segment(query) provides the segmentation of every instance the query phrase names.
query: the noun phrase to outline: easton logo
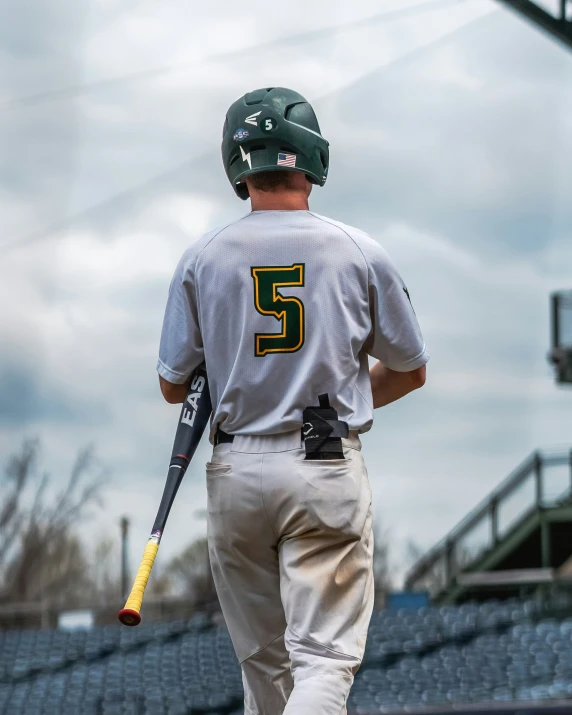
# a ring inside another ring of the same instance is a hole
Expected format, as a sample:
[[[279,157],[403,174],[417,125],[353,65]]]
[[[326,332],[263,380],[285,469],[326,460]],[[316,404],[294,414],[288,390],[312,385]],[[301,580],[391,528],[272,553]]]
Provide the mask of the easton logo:
[[[247,117],[244,121],[249,124],[256,126],[258,126],[257,121],[258,116],[261,114],[261,110]]]
[[[186,398],[181,419],[181,421],[189,426],[193,426],[198,408],[198,402],[205,385],[205,378],[197,374],[193,379],[190,387],[193,392],[189,392]],[[187,403],[191,407],[187,408]]]

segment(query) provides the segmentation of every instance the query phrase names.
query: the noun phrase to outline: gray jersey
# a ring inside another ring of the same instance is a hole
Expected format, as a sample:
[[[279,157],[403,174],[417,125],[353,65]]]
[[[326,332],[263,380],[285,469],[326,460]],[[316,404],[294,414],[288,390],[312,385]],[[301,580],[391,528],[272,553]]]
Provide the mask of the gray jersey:
[[[256,211],[225,227],[208,233],[185,252],[171,282],[161,338],[158,373],[170,383],[184,383],[198,364],[206,360],[213,408],[212,432],[218,427],[230,434],[272,435],[301,427],[304,407],[318,404],[318,395],[325,393],[351,430],[368,431],[374,416],[368,365],[369,354],[394,371],[411,371],[427,363],[429,356],[405,285],[384,249],[364,232],[308,211]]]

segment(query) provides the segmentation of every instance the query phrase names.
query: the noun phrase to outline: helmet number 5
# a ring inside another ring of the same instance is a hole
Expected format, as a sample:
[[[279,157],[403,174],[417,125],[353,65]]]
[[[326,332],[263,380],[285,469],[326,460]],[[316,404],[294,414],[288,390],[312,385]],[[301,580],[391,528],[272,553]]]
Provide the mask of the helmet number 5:
[[[268,133],[272,132],[276,129],[278,125],[276,120],[270,117],[267,117],[262,120],[260,125],[263,132]]]
[[[301,300],[292,296],[283,296],[277,288],[286,287],[304,286],[305,264],[295,264],[291,266],[251,267],[251,273],[254,283],[254,302],[257,312],[265,316],[271,316],[281,322],[281,331],[277,333],[255,333],[255,356],[261,357],[271,353],[285,353],[298,351],[304,345],[305,333],[304,306]]]

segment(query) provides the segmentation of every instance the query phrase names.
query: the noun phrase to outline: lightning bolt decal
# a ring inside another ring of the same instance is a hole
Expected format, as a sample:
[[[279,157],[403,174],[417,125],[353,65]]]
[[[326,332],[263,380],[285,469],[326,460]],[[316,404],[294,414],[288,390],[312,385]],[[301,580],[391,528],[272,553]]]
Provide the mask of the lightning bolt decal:
[[[242,146],[240,146],[240,150],[242,155],[242,159],[243,161],[247,161],[250,169],[252,169],[252,166],[250,152],[246,154]]]

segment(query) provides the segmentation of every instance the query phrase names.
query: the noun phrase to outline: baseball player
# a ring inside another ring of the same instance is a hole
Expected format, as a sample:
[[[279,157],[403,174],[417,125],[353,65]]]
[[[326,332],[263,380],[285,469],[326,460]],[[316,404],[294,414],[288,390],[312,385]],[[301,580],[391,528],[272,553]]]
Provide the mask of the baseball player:
[[[326,184],[330,149],[310,104],[299,93],[283,88],[263,88],[244,95],[229,108],[223,128],[222,156],[226,173],[238,197],[251,202],[251,213],[211,232],[185,250],[171,283],[162,332],[158,368],[163,395],[170,404],[184,402],[190,373],[205,360],[213,405],[210,439],[215,448],[207,472],[209,553],[217,593],[243,673],[246,715],[344,715],[351,685],[362,660],[374,598],[371,493],[358,435],[372,428],[373,411],[424,385],[427,350],[405,285],[384,249],[364,232],[309,211],[308,200],[313,186]],[[369,371],[368,355],[379,361]]]

